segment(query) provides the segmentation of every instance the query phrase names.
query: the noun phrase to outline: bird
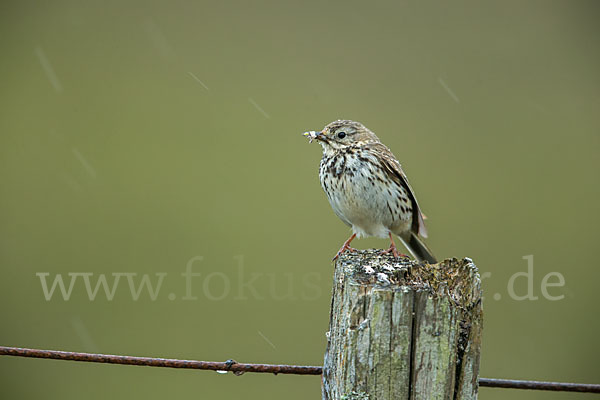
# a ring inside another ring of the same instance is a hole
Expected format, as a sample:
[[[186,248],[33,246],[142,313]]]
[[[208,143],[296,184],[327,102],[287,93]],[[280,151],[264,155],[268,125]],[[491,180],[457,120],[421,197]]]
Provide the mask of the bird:
[[[319,170],[319,177],[321,185],[335,214],[347,225],[351,227],[353,233],[336,254],[334,260],[347,251],[352,252],[357,251],[349,245],[357,237],[368,237],[372,236],[390,239],[390,247],[380,254],[390,254],[396,258],[406,256],[398,251],[392,235],[397,235],[413,257],[419,261],[434,264],[438,261],[422,239],[428,237],[423,215],[419,206],[416,197],[400,164],[389,148],[385,146],[375,134],[361,123],[350,120],[337,120],[328,124],[320,131],[310,131],[302,133],[311,141],[317,141],[322,145],[323,153]]]

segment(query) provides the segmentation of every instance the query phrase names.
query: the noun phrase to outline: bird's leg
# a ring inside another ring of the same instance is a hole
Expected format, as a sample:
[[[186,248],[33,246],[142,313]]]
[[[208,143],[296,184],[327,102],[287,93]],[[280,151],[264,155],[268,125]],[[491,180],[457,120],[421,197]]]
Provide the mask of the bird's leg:
[[[389,249],[385,250],[380,253],[381,255],[386,254],[390,254],[390,253],[396,258],[404,257],[408,257],[408,256],[399,252],[397,248],[393,239],[392,234],[390,231],[388,234],[391,242],[390,247]]]
[[[349,239],[345,241],[343,245],[337,253],[333,260],[334,261],[343,253],[346,251],[354,252],[357,250],[349,246],[351,242],[356,236],[356,233],[354,233]]]

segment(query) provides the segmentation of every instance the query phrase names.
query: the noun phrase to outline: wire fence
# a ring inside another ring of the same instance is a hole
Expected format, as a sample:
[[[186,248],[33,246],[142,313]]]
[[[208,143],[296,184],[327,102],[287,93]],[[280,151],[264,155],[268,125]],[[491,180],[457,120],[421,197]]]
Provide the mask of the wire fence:
[[[239,363],[234,360],[228,360],[224,362],[212,362],[202,361],[113,355],[73,352],[12,347],[0,346],[0,355],[61,360],[143,366],[193,369],[210,370],[222,372],[231,372],[238,376],[248,372],[282,374],[311,375],[322,375],[322,366],[311,366]],[[600,393],[600,384],[590,384],[503,379],[479,378],[479,386],[484,387],[560,391],[595,393]]]

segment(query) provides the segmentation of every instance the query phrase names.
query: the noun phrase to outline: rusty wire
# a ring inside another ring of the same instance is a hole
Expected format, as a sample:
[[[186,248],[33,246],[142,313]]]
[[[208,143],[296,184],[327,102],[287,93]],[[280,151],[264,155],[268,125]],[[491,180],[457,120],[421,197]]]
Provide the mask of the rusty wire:
[[[223,362],[211,362],[191,360],[156,358],[86,353],[33,349],[0,346],[0,355],[37,358],[103,363],[144,366],[176,368],[198,369],[220,371],[229,371],[240,374],[247,372],[282,374],[315,375],[320,375],[322,368],[318,366],[305,366],[285,365],[263,364],[252,364],[238,363],[234,360],[230,360]]]
[[[479,378],[479,385],[483,387],[509,388],[516,389],[544,390],[553,391],[583,392],[592,393],[600,393],[600,384],[588,384],[576,383],[554,382],[523,380],[497,379],[489,378]]]
[[[59,351],[0,346],[0,355],[35,358],[117,364],[158,367],[179,368],[221,371],[230,371],[237,375],[248,372],[282,374],[313,375],[322,375],[322,366],[277,365],[273,364],[255,364],[239,363],[233,360],[228,360],[224,362],[209,362],[203,361],[142,357]],[[501,379],[479,378],[480,387],[489,387],[523,389],[577,392],[600,393],[600,384],[590,384],[534,381]]]

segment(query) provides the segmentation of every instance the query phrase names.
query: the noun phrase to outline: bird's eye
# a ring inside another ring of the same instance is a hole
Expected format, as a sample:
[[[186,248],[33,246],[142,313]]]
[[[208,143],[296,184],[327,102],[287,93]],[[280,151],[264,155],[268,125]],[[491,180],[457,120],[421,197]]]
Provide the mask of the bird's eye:
[[[337,136],[339,137],[337,138],[344,139],[342,138],[346,137],[346,133],[342,131],[343,132],[338,132]]]

